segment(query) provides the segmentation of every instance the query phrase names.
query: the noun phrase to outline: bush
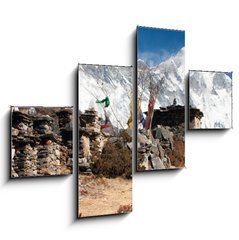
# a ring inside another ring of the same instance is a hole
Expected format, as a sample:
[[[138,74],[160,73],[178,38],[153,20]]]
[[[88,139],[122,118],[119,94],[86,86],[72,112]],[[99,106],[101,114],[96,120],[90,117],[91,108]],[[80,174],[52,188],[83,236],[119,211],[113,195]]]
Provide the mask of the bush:
[[[106,177],[110,178],[114,178],[120,176],[128,179],[132,177],[132,156],[131,152],[127,147],[123,146],[120,142],[117,142],[112,144],[108,143],[107,142],[103,149],[101,156],[93,163],[92,164],[91,168],[93,173],[96,174],[101,174]]]

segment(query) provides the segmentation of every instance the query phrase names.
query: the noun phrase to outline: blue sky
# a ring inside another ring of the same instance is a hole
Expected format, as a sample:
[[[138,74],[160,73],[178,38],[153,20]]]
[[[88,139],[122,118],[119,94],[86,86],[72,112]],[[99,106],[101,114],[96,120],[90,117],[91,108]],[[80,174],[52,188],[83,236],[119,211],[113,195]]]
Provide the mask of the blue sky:
[[[232,80],[232,72],[225,72],[226,76],[227,74]]]
[[[169,30],[165,29],[153,28],[142,27],[138,26],[137,29],[137,49],[138,59],[144,60],[150,67],[155,66],[164,61],[173,55],[175,55],[181,48],[185,46],[185,31]]]

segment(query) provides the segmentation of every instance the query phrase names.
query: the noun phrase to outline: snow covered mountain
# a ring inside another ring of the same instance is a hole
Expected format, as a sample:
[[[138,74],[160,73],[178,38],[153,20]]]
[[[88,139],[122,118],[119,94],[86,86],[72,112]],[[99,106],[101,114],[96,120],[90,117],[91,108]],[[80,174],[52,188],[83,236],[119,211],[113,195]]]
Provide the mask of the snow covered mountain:
[[[127,122],[129,118],[130,114],[130,100],[132,92],[132,67],[109,66],[95,65],[86,65],[82,64],[84,65],[79,65],[79,109],[83,112],[89,108],[93,108],[98,111],[99,115],[103,119],[105,119],[105,116],[103,104],[97,104],[95,100],[101,100],[109,96],[110,102],[110,106],[106,108],[107,113],[112,123],[115,127],[122,128],[122,127],[127,128]]]
[[[104,120],[105,116],[102,104],[96,104],[97,99],[101,100],[108,96],[110,100],[110,107],[107,108],[107,112],[110,116],[110,119],[114,126],[122,127],[126,128],[130,113],[130,100],[132,96],[132,90],[133,86],[132,81],[132,67],[123,67],[92,65],[83,65],[79,65],[79,110],[84,111],[90,108],[94,108]],[[160,88],[157,100],[154,108],[165,107],[173,104],[173,100],[176,98],[178,105],[185,105],[184,74],[184,48],[182,48],[176,55],[171,57],[157,66],[155,67],[150,67],[142,60],[138,60],[137,68],[138,72],[138,95],[142,94],[141,107],[141,111],[147,111],[149,98],[150,95],[149,90],[150,79]]]
[[[150,92],[149,94],[149,88],[150,78],[154,83],[155,85],[159,86],[159,92],[158,97],[155,104],[155,108],[164,107],[168,106],[173,104],[173,100],[176,99],[178,105],[185,105],[185,93],[184,70],[185,65],[184,58],[184,46],[176,55],[171,57],[165,61],[160,63],[158,66],[153,67],[149,67],[143,60],[139,59],[137,64],[138,78],[138,94],[142,95],[141,106],[142,112],[147,111]]]
[[[232,80],[229,76],[224,73],[220,72],[210,72],[194,71],[190,71],[190,96],[189,103],[191,106],[199,109],[203,112],[204,116],[201,120],[201,128],[231,128],[232,121],[231,120],[231,115],[232,93]]]

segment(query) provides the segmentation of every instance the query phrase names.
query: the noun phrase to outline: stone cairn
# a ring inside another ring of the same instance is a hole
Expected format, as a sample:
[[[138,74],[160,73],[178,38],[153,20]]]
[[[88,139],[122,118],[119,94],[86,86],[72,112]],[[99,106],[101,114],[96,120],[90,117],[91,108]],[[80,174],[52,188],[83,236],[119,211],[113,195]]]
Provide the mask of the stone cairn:
[[[72,168],[73,152],[73,133],[72,128],[73,130],[71,115],[72,117],[72,112],[68,110],[62,110],[56,113],[58,117],[59,121],[59,126],[60,134],[61,134],[64,145],[68,148],[68,154],[69,158],[67,162],[66,161],[66,166]]]
[[[102,133],[101,132],[101,127],[97,111],[96,111],[92,109],[79,114],[79,170],[82,172],[87,172],[91,171],[90,166],[91,163],[98,159],[102,151],[103,145],[103,141],[104,137]]]
[[[38,140],[33,133],[33,121],[31,117],[26,114],[19,112],[12,112],[12,142],[13,146],[12,151],[12,177],[25,176],[31,176],[37,174],[37,152],[34,146]]]
[[[164,169],[173,167],[171,165],[171,164],[170,160],[167,154],[167,149],[172,149],[173,147],[173,136],[172,132],[169,131],[169,129],[162,126],[158,126],[157,131],[157,136],[155,136],[155,138],[153,142],[149,140],[148,135],[145,129],[139,131],[138,136],[138,159],[139,168],[143,170]]]
[[[58,117],[55,113],[51,118],[49,115],[35,114],[34,115],[25,113],[18,111],[13,111],[12,114],[12,177],[26,177],[35,176],[58,175],[70,174],[72,171],[72,141],[71,146],[69,141],[61,131],[61,127],[59,127],[59,122],[64,120],[62,118],[66,118],[70,116]],[[70,144],[65,145],[66,141]]]

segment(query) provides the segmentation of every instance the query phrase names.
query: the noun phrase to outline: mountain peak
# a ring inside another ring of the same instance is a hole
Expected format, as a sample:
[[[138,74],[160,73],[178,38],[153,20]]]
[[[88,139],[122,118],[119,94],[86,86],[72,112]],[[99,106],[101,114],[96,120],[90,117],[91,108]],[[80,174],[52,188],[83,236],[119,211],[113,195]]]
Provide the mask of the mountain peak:
[[[143,59],[138,59],[137,64],[138,69],[143,69],[141,70],[146,69],[150,68],[147,64]]]
[[[139,85],[139,91],[144,91],[143,96],[142,103],[141,108],[142,106],[142,111],[147,110],[149,95],[150,95],[149,90],[150,84],[149,77],[151,76],[156,85],[160,86],[160,92],[157,99],[156,103],[156,107],[165,107],[170,106],[175,98],[177,98],[178,104],[184,106],[185,102],[184,79],[184,48],[181,48],[177,54],[170,57],[165,61],[162,62],[158,65],[152,68],[147,65],[143,60],[139,59],[138,62],[138,71],[141,71],[143,74],[138,75],[138,84],[143,83],[144,89],[146,85],[146,89],[142,90]]]

